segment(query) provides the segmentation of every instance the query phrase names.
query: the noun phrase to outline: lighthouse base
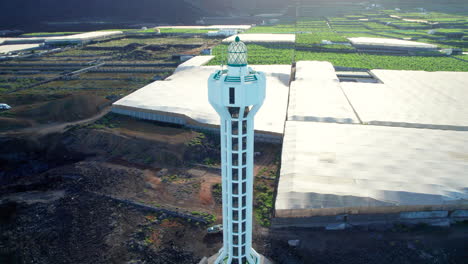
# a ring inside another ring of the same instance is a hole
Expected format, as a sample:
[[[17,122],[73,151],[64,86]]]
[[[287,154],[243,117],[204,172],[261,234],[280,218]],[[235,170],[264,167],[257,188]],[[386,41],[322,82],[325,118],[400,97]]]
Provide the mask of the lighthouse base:
[[[218,254],[216,254],[210,257],[209,258],[205,257],[198,263],[200,264],[214,264],[215,261],[218,256]],[[265,257],[263,255],[259,254],[260,258],[258,263],[256,264],[274,264],[274,263]]]

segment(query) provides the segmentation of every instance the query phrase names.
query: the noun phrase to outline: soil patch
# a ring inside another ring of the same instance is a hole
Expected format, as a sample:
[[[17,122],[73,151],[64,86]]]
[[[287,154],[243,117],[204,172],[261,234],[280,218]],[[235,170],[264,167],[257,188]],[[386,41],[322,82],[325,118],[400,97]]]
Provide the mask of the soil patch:
[[[110,103],[106,98],[88,94],[73,94],[59,99],[41,103],[37,103],[16,107],[9,111],[8,112],[17,117],[30,119],[41,123],[68,122],[89,118],[95,115]]]

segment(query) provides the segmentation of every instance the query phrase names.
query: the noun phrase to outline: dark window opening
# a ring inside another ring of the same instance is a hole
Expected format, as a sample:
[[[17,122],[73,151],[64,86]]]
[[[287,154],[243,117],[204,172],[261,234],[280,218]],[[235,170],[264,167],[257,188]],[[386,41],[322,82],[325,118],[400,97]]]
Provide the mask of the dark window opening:
[[[238,194],[239,190],[238,192],[238,184],[237,183],[233,183],[232,186],[232,190],[233,194]]]
[[[242,212],[242,218],[245,219],[246,219],[246,209],[243,209]],[[245,231],[244,229],[243,231]]]
[[[233,207],[236,208],[238,207],[238,198],[237,197],[233,197],[232,201],[233,203]]]
[[[239,256],[239,248],[237,247],[233,247],[233,256]]]
[[[250,108],[249,107],[245,107],[244,110],[244,117],[245,119],[248,115],[250,111]]]
[[[234,233],[238,233],[239,229],[239,225],[237,223],[233,223],[233,231]]]
[[[238,180],[238,176],[239,172],[238,169],[233,169],[232,172],[232,180],[236,181]]]
[[[234,210],[233,213],[233,220],[237,221],[238,219],[239,221],[239,212],[236,210]]]
[[[242,141],[243,149],[246,149],[247,145],[247,138],[245,135],[243,138],[242,136]]]
[[[231,124],[231,130],[232,134],[237,135],[239,132],[239,122],[235,121],[232,121]]]
[[[229,104],[235,104],[235,89],[234,87],[230,87],[229,90]]]
[[[240,248],[242,248],[242,252],[241,250],[242,253],[240,254],[245,255],[245,247],[244,246]],[[243,258],[243,261],[246,261],[244,259],[246,258]]]
[[[242,180],[246,180],[247,178],[247,173],[246,168],[242,168]]]
[[[239,113],[240,109],[239,107],[228,107],[228,110],[232,118],[237,118],[239,117]]]
[[[238,244],[239,241],[238,236],[233,236],[233,244]]]
[[[242,192],[245,193],[246,191],[246,182],[243,182],[242,185]]]
[[[245,207],[246,205],[246,196],[243,196],[242,199],[242,207]]]
[[[246,243],[246,236],[244,233],[242,236],[241,242],[242,241],[241,243],[244,244]]]
[[[238,154],[234,153],[232,155],[232,164],[233,166],[237,166],[238,164]]]
[[[242,132],[243,134],[247,134],[247,120],[243,120],[242,123]]]
[[[232,141],[232,149],[235,151],[239,150],[239,140],[235,139]]]
[[[247,153],[242,153],[242,164],[245,165],[246,165],[246,163]]]

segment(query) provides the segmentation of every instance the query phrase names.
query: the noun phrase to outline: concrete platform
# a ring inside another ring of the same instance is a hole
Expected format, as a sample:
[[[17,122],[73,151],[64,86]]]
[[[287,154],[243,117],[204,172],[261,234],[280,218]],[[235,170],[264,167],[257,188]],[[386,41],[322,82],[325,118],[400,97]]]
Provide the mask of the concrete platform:
[[[307,61],[301,61],[296,63],[296,77],[290,86],[290,94],[288,112],[288,121],[295,121],[324,122],[333,123],[359,123],[358,119],[354,113],[345,95],[340,86],[340,82],[331,63],[327,62]]]
[[[412,71],[374,70],[370,72],[383,82],[382,84],[341,82],[340,84],[363,123],[369,124],[408,127],[414,127],[438,129],[463,130],[468,130],[468,72],[434,72]]]
[[[345,213],[361,214],[384,213],[397,213],[409,210],[434,210],[446,206],[453,209],[468,204],[468,132],[377,126],[355,125],[287,121],[283,146],[281,173],[275,207],[277,217],[306,217],[324,215],[333,215]]]

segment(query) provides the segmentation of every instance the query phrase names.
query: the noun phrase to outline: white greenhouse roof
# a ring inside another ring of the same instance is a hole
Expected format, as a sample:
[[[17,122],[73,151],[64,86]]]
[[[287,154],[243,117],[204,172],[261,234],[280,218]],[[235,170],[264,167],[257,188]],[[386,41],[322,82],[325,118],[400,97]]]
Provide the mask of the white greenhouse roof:
[[[296,63],[296,79],[291,83],[290,90],[290,95],[288,113],[288,120],[303,121],[327,122],[344,123],[358,123],[359,121],[341,89],[339,80],[332,64],[328,62],[310,61],[301,61]]]
[[[203,26],[198,25],[194,26],[159,26],[155,28],[164,28],[183,29],[239,29],[246,30],[251,28],[253,26],[249,25],[211,25]]]
[[[238,35],[240,39],[240,40],[246,43],[295,43],[295,34],[239,34],[227,38],[222,41],[225,42],[233,42]]]
[[[435,45],[424,43],[412,41],[395,39],[389,38],[379,38],[359,37],[354,38],[348,38],[353,45],[360,45],[380,47],[398,47],[403,48],[436,49],[438,45]]]
[[[360,83],[344,82],[340,84],[362,121],[370,124],[435,128],[447,128],[459,130],[468,130],[468,72],[435,72],[413,71],[374,70],[370,72],[384,83]]]
[[[432,206],[460,203],[467,204],[468,166],[468,132],[393,127],[287,121],[283,146],[281,173],[275,209],[277,217],[293,217],[318,215],[334,207],[334,214],[347,213],[352,209],[360,213],[385,212],[387,206],[427,206]]]
[[[157,81],[150,84],[121,99],[113,104],[113,108],[128,108],[155,111],[175,114],[185,116],[201,124],[214,125],[219,125],[220,120],[218,115],[208,101],[208,92],[207,83],[210,74],[221,68],[218,66],[190,66],[182,68],[178,68],[174,74],[163,81]],[[283,134],[284,124],[286,117],[287,105],[291,67],[290,65],[250,65],[254,70],[265,72],[267,80],[267,88],[265,101],[255,118],[255,130],[278,134]]]
[[[38,43],[40,42],[55,41],[78,40],[82,40],[82,41],[95,39],[115,35],[122,34],[122,31],[92,31],[94,32],[89,32],[71,35],[63,36],[40,37],[20,38],[0,38],[0,44],[4,42],[10,43],[21,42],[34,42]]]
[[[17,44],[15,45],[1,45],[0,48],[0,54],[5,53],[13,52],[17,51],[26,50],[32,49],[40,47],[40,44]]]

